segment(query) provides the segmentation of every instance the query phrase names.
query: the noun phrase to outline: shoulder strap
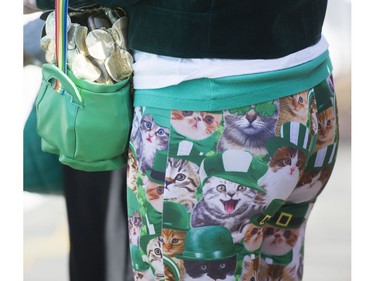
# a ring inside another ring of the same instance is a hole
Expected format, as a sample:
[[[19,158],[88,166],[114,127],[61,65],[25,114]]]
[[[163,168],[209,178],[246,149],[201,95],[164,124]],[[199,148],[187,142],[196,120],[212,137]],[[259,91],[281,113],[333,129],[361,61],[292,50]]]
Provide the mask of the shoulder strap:
[[[67,26],[68,4],[69,0],[55,0],[55,43],[56,62],[57,66],[63,73],[67,74],[67,31],[68,27]],[[57,79],[54,89],[59,92],[62,90],[60,82]]]
[[[68,28],[67,24],[68,8],[68,0],[55,0],[55,27],[56,49],[56,60],[58,68],[65,73],[67,73],[67,32]]]

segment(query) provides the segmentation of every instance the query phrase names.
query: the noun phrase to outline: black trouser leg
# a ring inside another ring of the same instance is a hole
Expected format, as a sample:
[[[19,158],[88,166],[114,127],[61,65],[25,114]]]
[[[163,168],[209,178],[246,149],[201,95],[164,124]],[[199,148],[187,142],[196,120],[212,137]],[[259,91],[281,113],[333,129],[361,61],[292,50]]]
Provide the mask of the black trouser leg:
[[[111,172],[87,172],[75,170],[63,164],[63,173],[66,203],[69,229],[70,244],[69,268],[71,281],[105,281],[106,271],[105,266],[106,262],[105,253],[105,233],[106,217],[108,206],[108,198]]]

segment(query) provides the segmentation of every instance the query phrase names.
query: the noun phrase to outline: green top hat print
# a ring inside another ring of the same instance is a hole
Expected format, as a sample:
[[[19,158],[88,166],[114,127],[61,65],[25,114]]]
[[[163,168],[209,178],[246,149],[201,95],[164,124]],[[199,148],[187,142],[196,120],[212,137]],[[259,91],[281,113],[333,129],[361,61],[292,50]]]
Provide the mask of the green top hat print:
[[[229,258],[238,254],[242,250],[243,246],[240,244],[234,244],[231,234],[229,230],[223,226],[202,226],[191,228],[187,233],[185,239],[184,245],[184,249],[182,254],[175,255],[176,258],[184,260],[195,261],[208,261],[219,260]]]
[[[205,158],[202,162],[200,167],[199,174],[201,181],[201,186],[203,186],[206,180],[210,177],[214,176],[228,180],[257,190],[263,193],[266,191],[257,184],[258,180],[267,172],[267,164],[253,157],[250,152],[239,150],[232,150],[228,150]]]
[[[184,206],[178,203],[169,201],[164,201],[164,207],[163,205],[164,210],[163,217],[163,228],[171,229],[173,230],[188,231],[190,228],[190,221],[189,216]]]
[[[152,240],[158,237],[161,237],[161,233],[160,235],[156,234],[145,234],[147,235],[142,235],[140,238],[140,246],[144,253],[147,253],[147,247],[151,240]]]
[[[309,138],[309,131],[307,127],[303,124],[295,121],[283,123],[280,129],[280,136],[271,138],[266,142],[266,147],[269,154],[272,157],[277,150],[282,147],[287,146],[297,148],[301,150],[307,155],[308,144]]]
[[[277,227],[284,228],[298,228],[304,223],[306,215],[310,211],[311,205],[308,203],[303,203],[299,204],[286,204],[280,207],[280,209],[266,222],[269,224]]]
[[[176,138],[175,135],[171,135],[170,140],[169,153],[174,157],[180,159],[184,159],[194,163],[199,166],[206,155],[207,151],[207,149],[200,146],[196,143],[189,140],[179,140],[175,141]]]
[[[261,215],[260,214],[252,216],[251,221],[254,224],[258,226],[262,226],[274,216],[274,215],[280,208],[282,206],[285,204],[285,201],[281,199],[273,199],[268,205]]]
[[[146,107],[143,113],[143,115],[148,114],[150,114],[156,124],[162,127],[169,128],[170,128],[170,117],[171,113],[170,110],[156,108],[150,107]]]
[[[150,265],[142,259],[142,255],[139,248],[133,244],[130,244],[130,249],[132,264],[133,269],[140,272],[143,272],[149,269],[150,267]]]
[[[199,140],[194,140],[186,136],[182,135],[175,130],[172,125],[171,129],[169,145],[169,154],[177,158],[181,159],[185,159],[198,165],[199,165],[208,152],[214,149],[215,144],[219,136],[219,132],[218,130],[206,138]]]
[[[335,156],[337,152],[337,142],[322,148],[310,156],[306,167],[304,171],[311,171],[323,168],[323,167],[332,166],[335,162],[336,157]]]
[[[323,81],[318,85],[314,87],[314,90],[318,108],[317,108],[319,113],[324,111],[328,108],[332,106],[333,106],[332,100],[333,96],[333,93],[327,80],[327,79]]]
[[[151,170],[149,170],[145,171],[146,174],[152,182],[158,183],[163,185],[165,180],[165,173],[167,162],[167,151],[161,150],[157,150]]]
[[[135,211],[139,212],[140,214],[140,206],[138,201],[133,191],[128,187],[127,188],[127,200],[128,212],[128,216],[133,216]]]

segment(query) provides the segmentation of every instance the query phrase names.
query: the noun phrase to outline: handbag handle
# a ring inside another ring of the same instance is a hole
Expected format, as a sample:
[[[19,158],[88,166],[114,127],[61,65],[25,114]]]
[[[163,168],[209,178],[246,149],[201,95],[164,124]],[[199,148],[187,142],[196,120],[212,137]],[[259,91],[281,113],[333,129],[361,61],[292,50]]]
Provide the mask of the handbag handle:
[[[56,79],[54,90],[60,94],[64,94],[65,89],[73,96],[73,100],[77,103],[82,103],[82,98],[77,88],[67,75],[67,48],[68,28],[67,24],[68,14],[68,6],[69,0],[55,0],[55,33],[56,47],[55,51],[56,55],[56,65],[47,65],[42,67],[45,69],[44,76],[44,80],[49,81],[52,79]]]
[[[56,84],[59,83],[59,85],[57,88],[55,84],[55,91],[59,92],[59,93],[63,94],[63,91],[67,91],[70,95],[72,95],[74,102],[81,105],[82,103],[82,98],[77,88],[71,79],[55,65],[53,64],[43,64],[42,68],[43,78],[46,81],[50,82],[51,78],[56,80]],[[63,90],[62,92],[60,91]]]
[[[61,70],[61,72],[67,74],[67,31],[68,27],[67,26],[68,4],[69,0],[55,0],[55,42],[56,42],[55,46],[56,62],[57,68]],[[63,94],[63,88],[60,81],[56,79],[56,83],[54,89],[57,93]],[[81,100],[80,94],[77,99]]]

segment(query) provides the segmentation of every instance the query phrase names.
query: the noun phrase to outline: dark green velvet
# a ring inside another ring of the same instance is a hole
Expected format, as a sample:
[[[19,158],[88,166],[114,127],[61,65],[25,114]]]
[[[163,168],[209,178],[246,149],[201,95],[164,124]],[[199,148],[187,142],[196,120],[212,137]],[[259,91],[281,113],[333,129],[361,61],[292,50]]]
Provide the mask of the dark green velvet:
[[[327,0],[176,0],[94,0],[99,4],[105,6],[123,6],[129,14],[129,48],[157,54],[186,58],[226,58],[249,59],[268,59],[281,57],[311,46],[319,41],[326,10]],[[70,6],[75,5],[79,2],[87,2],[88,0],[70,1]],[[50,2],[50,0],[36,0],[40,2]]]
[[[132,48],[162,55],[182,57],[230,58],[265,59],[281,57],[315,44],[321,38],[321,31],[326,9],[327,0],[292,1],[268,0],[257,1],[245,0],[230,1],[226,0],[195,0],[187,1],[165,0],[142,0],[129,10],[130,21],[129,28],[129,46]]]

